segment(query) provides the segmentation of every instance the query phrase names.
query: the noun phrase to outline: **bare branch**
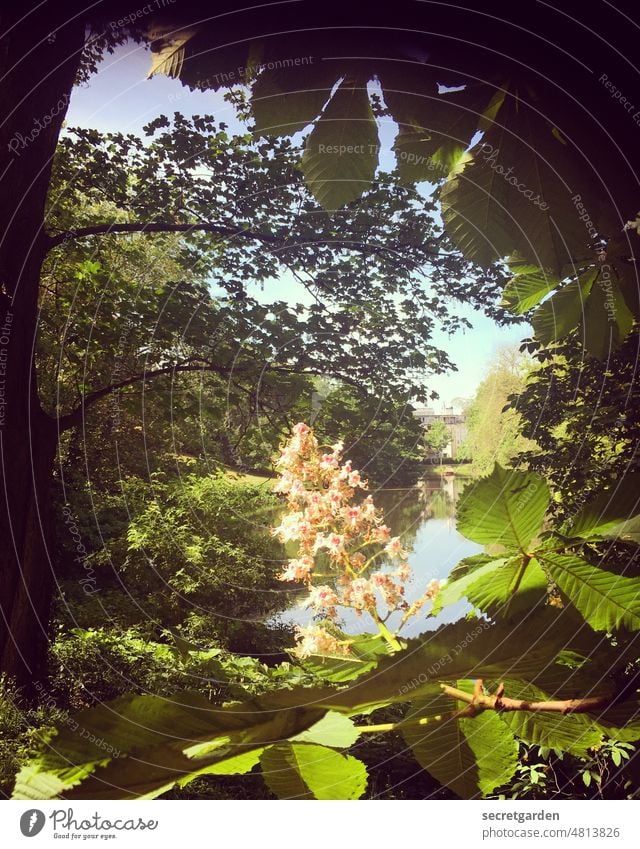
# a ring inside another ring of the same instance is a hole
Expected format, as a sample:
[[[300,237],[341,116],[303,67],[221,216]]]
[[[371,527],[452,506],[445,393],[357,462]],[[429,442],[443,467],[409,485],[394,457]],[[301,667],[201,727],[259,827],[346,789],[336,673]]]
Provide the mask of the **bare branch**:
[[[296,241],[290,241],[288,236],[284,238],[268,233],[257,231],[234,228],[207,222],[197,222],[180,224],[172,222],[124,223],[112,222],[73,229],[48,236],[47,249],[71,241],[92,236],[133,233],[175,233],[208,232],[219,236],[223,239],[239,239],[262,242],[282,251],[294,248],[319,244],[368,253],[388,253],[392,254],[409,250],[414,250],[419,246],[395,242],[392,247],[379,244],[332,238],[319,238]],[[445,252],[427,250],[434,258],[440,256],[450,256]],[[420,250],[426,250],[424,245],[420,245]]]
[[[441,683],[444,694],[460,701],[467,703],[470,707],[461,711],[459,715],[472,715],[484,710],[494,710],[500,712],[522,711],[535,712],[555,712],[564,714],[573,713],[583,713],[611,706],[618,696],[614,694],[563,700],[552,700],[535,702],[522,699],[515,699],[504,696],[504,685],[500,685],[495,695],[485,695],[482,691],[482,681],[478,680],[472,694]]]

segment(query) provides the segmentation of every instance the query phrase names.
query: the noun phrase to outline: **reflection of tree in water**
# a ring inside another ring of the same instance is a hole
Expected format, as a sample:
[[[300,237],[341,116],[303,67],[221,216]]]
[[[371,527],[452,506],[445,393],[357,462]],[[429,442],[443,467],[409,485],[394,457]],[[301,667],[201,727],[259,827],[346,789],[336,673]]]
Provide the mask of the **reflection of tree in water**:
[[[382,490],[372,493],[376,504],[384,511],[385,523],[389,526],[392,536],[400,536],[404,547],[408,549],[412,547],[418,530],[427,516],[425,512],[425,505],[420,496],[420,491],[415,487],[410,489]]]
[[[427,476],[415,487],[408,489],[380,490],[374,493],[375,502],[384,510],[386,522],[389,526],[393,535],[401,536],[405,547],[410,549],[413,544],[418,530],[427,519],[454,519],[457,501],[466,481],[458,477],[431,477]]]
[[[443,490],[432,492],[428,500],[426,511],[428,518],[443,519],[452,519],[455,514],[455,505],[449,494]]]
[[[383,510],[385,523],[389,526],[392,536],[400,536],[403,546],[410,551],[414,546],[418,532],[423,527],[425,522],[432,519],[445,519],[454,524],[456,503],[466,481],[462,478],[426,476],[415,487],[392,489],[371,489],[371,493],[377,506]],[[294,607],[307,597],[307,591],[301,587],[288,587],[282,595],[283,609]],[[330,584],[332,568],[328,560],[318,557],[319,570]],[[297,550],[296,543],[289,543],[285,548],[287,557],[295,557]],[[303,621],[312,621],[314,617],[308,612]],[[384,565],[383,561],[378,561],[374,568],[379,568]]]

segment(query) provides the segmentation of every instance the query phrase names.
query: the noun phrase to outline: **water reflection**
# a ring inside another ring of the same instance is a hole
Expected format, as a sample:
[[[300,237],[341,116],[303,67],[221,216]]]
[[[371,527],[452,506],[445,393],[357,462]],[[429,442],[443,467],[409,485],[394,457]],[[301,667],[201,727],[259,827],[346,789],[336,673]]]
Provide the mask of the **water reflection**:
[[[375,503],[384,509],[386,522],[394,535],[400,536],[406,549],[410,551],[409,562],[415,575],[406,590],[407,601],[411,603],[420,597],[429,581],[434,578],[444,579],[462,558],[481,552],[482,546],[465,538],[455,528],[456,501],[468,479],[461,477],[427,476],[415,487],[408,489],[392,489],[373,491]],[[427,617],[423,612],[409,620],[401,632],[402,636],[409,637],[434,629],[442,624],[455,621],[472,609],[465,601],[449,607],[437,617]],[[277,617],[278,621],[290,624],[309,624],[313,617],[309,611],[299,606],[307,594],[305,590],[294,598],[290,609]],[[347,610],[338,624],[349,633],[354,634],[377,630],[367,614],[358,617],[355,611]],[[396,612],[387,624],[392,630],[398,623],[402,614]]]

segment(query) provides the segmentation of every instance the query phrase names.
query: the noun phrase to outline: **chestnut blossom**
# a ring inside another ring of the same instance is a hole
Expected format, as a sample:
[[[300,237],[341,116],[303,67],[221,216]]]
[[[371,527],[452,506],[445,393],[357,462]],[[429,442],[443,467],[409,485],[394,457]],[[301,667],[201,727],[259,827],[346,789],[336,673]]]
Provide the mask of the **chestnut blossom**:
[[[411,578],[411,570],[406,560],[407,555],[398,536],[393,537],[371,495],[357,501],[356,492],[367,488],[367,484],[349,460],[342,462],[343,442],[336,442],[329,450],[320,447],[312,429],[304,423],[298,423],[276,462],[281,477],[273,489],[286,498],[288,511],[273,532],[282,542],[298,542],[298,557],[289,560],[279,577],[282,581],[299,581],[307,584],[310,592],[304,605],[331,619],[336,619],[338,606],[354,609],[357,614],[368,613],[395,650],[392,634],[383,626],[388,614],[398,610],[406,610],[399,627],[439,591],[440,582],[432,581],[421,598],[410,607],[405,600],[405,583]],[[297,656],[303,658],[315,654],[348,655],[348,646],[322,627],[297,628]],[[365,570],[381,555],[398,562],[394,571],[377,571],[367,578]],[[318,557],[321,573],[335,576],[335,589],[328,584],[313,586],[313,575]],[[378,599],[387,608],[384,615],[378,612]]]
[[[336,606],[339,602],[338,596],[332,588],[325,585],[314,587],[310,587],[309,595],[305,606],[310,607],[316,611],[325,610],[331,618],[336,618],[337,615]]]
[[[376,601],[374,585],[368,580],[364,578],[357,578],[350,581],[345,581],[342,588],[341,599],[342,604],[353,608],[357,611],[373,610],[376,606]]]
[[[396,572],[396,574],[402,583],[406,583],[411,578],[412,572],[411,568],[407,562],[400,564]]]
[[[314,552],[317,552],[323,549],[327,549],[331,558],[340,558],[344,551],[345,536],[334,533],[333,534],[323,535],[318,535],[314,545]]]
[[[345,643],[340,641],[321,627],[317,626],[311,626],[307,627],[298,627],[296,630],[297,645],[294,651],[299,658],[303,659],[312,655],[321,655],[348,656],[350,652],[349,648]]]
[[[386,525],[382,524],[372,529],[369,535],[369,539],[372,541],[381,543],[386,542],[390,540],[390,530]]]
[[[404,587],[400,584],[395,582],[392,576],[386,573],[378,572],[371,576],[371,584],[380,590],[383,596],[385,604],[389,610],[395,610],[403,603]]]
[[[420,598],[411,604],[404,616],[401,625],[410,617],[419,612],[426,602],[435,598],[446,582],[445,580],[432,579],[427,586],[427,588]]]
[[[299,558],[290,560],[282,573],[277,577],[282,581],[309,581],[311,577],[311,573],[314,566],[314,561],[312,557],[305,555]]]
[[[395,559],[406,558],[407,552],[403,548],[399,537],[392,537],[385,547],[385,553],[391,558]]]
[[[304,518],[303,512],[295,512],[284,516],[280,525],[273,530],[273,535],[279,538],[284,543],[299,539],[299,527]]]

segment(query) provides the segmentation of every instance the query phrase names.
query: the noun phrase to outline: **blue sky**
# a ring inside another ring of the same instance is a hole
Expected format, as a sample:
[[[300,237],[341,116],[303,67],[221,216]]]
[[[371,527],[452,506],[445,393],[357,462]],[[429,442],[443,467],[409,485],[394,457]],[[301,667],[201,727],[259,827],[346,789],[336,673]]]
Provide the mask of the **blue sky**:
[[[119,131],[140,134],[143,126],[160,114],[172,115],[175,110],[187,116],[195,114],[212,114],[228,124],[230,132],[243,131],[243,125],[236,119],[233,108],[223,100],[224,91],[191,92],[178,81],[162,76],[146,79],[151,57],[147,48],[132,43],[120,46],[112,56],[108,55],[87,84],[74,89],[67,118],[67,125],[89,127],[103,131]],[[528,326],[501,328],[481,313],[461,305],[457,310],[471,321],[473,328],[450,336],[437,331],[433,342],[447,351],[451,360],[457,365],[458,371],[448,375],[431,377],[428,382],[429,388],[439,392],[440,401],[433,403],[436,408],[459,397],[471,397],[485,374],[496,352],[504,346],[515,344],[529,333]],[[391,146],[395,125],[387,121],[379,127],[382,145],[381,164],[387,169],[392,167]],[[286,277],[279,281],[277,298],[303,301],[296,283]]]

